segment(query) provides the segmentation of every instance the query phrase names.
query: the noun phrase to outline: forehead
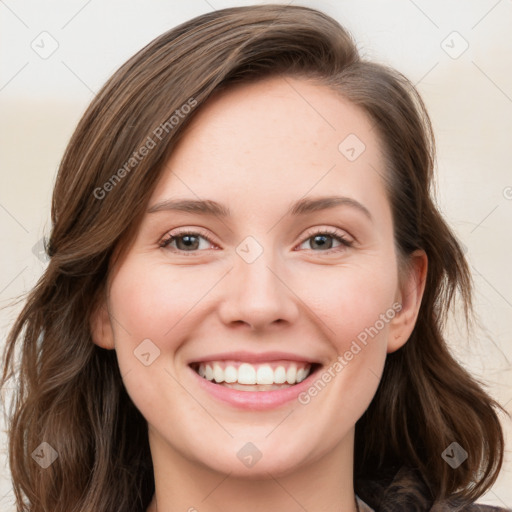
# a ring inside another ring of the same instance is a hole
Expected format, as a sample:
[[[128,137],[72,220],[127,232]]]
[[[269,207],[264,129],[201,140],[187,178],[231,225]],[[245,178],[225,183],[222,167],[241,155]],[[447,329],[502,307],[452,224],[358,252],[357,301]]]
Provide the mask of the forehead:
[[[287,77],[274,77],[251,83],[232,86],[218,93],[203,106],[186,130],[169,159],[150,203],[176,197],[214,198],[223,203],[233,205],[230,209],[261,210],[263,200],[268,210],[270,204],[282,205],[307,195],[349,195],[361,202],[377,203],[385,193],[380,173],[384,172],[380,145],[371,123],[364,112],[328,87],[302,79]]]

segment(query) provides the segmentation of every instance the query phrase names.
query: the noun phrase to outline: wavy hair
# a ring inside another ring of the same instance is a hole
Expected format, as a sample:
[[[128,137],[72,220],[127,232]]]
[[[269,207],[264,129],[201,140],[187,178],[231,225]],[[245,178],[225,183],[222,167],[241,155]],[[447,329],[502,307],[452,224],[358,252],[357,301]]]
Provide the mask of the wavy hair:
[[[51,232],[46,248],[50,260],[12,327],[5,346],[2,385],[12,377],[17,385],[9,413],[9,460],[18,511],[39,512],[144,512],[154,492],[154,478],[146,422],[125,391],[114,352],[102,349],[92,342],[89,319],[105,289],[110,264],[118,248],[124,247],[136,231],[164,165],[185,128],[213,93],[236,82],[249,82],[273,75],[303,77],[328,86],[364,111],[374,125],[385,150],[386,167],[385,183],[393,215],[395,242],[401,263],[417,248],[426,251],[429,265],[425,291],[415,329],[405,346],[388,356],[380,384],[372,403],[356,425],[355,464],[356,493],[365,498],[363,481],[388,478],[400,464],[414,468],[425,482],[434,503],[445,500],[474,501],[492,486],[502,465],[504,442],[497,411],[500,407],[451,355],[442,331],[448,313],[459,294],[468,320],[472,310],[472,279],[461,246],[436,207],[433,196],[434,138],[426,108],[412,83],[396,70],[362,59],[350,34],[329,16],[310,7],[263,5],[223,9],[196,17],[159,36],[121,66],[97,94],[80,121],[66,149],[57,176],[52,199]],[[139,148],[192,98],[197,104],[173,129],[162,130],[158,144],[118,180],[112,181]],[[455,440],[471,454],[456,471],[447,466],[440,453]],[[30,455],[44,440],[55,449],[59,457],[43,471]]]

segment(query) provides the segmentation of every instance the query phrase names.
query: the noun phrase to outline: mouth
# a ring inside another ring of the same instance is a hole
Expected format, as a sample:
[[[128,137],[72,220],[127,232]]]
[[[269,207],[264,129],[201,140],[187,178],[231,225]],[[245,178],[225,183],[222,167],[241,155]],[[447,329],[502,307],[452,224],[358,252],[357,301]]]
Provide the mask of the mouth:
[[[214,360],[191,363],[189,366],[203,379],[219,386],[240,391],[255,392],[273,391],[293,387],[305,380],[321,367],[320,363],[286,360],[252,363],[236,360]]]

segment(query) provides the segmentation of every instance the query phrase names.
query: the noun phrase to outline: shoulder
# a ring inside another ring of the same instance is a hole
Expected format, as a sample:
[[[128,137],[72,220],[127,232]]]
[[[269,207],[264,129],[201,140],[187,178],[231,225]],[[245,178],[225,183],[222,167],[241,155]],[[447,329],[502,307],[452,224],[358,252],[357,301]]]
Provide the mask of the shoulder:
[[[512,512],[512,509],[498,507],[476,503],[456,506],[452,503],[445,502],[441,503],[434,503],[427,487],[420,474],[415,470],[404,466],[400,468],[390,478],[367,480],[355,479],[355,489],[360,512],[396,512],[400,511],[415,512]]]
[[[449,512],[453,511],[462,512],[511,512],[511,509],[498,507],[474,503],[463,507],[457,507],[446,505],[439,508],[432,508],[432,512],[438,511],[441,512]]]
[[[511,509],[507,509],[499,507],[484,505],[474,504],[476,505],[473,505],[474,509],[470,509],[475,511],[476,512],[480,511],[481,512],[511,512]]]

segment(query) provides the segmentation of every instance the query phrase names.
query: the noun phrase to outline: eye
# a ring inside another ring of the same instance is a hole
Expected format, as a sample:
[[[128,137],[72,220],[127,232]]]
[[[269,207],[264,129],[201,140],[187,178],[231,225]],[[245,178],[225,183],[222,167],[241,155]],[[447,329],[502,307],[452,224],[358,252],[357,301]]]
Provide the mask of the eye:
[[[336,230],[323,229],[310,233],[308,237],[301,245],[313,240],[310,244],[310,249],[318,248],[325,249],[320,251],[314,251],[317,252],[337,252],[343,248],[351,247],[353,246],[353,242],[349,240],[340,232]],[[337,247],[333,248],[332,239],[338,241],[340,245]]]
[[[169,233],[158,245],[163,248],[168,248],[175,252],[177,252],[192,256],[196,252],[210,248],[214,243],[207,234],[201,231],[188,231],[184,230],[180,232]],[[311,240],[313,241],[310,245],[310,249],[320,248],[323,250],[317,252],[337,252],[343,248],[351,247],[354,243],[349,240],[340,232],[336,230],[322,229],[309,234],[307,239],[300,244],[301,246]],[[333,244],[332,239],[338,242],[338,246],[333,248]],[[202,239],[205,243],[201,244]]]
[[[201,250],[208,249],[213,243],[209,237],[204,232],[186,231],[175,233],[170,233],[160,242],[159,246],[163,248],[169,247],[171,249],[175,252],[187,253],[192,253]],[[201,239],[208,243],[201,244]]]

